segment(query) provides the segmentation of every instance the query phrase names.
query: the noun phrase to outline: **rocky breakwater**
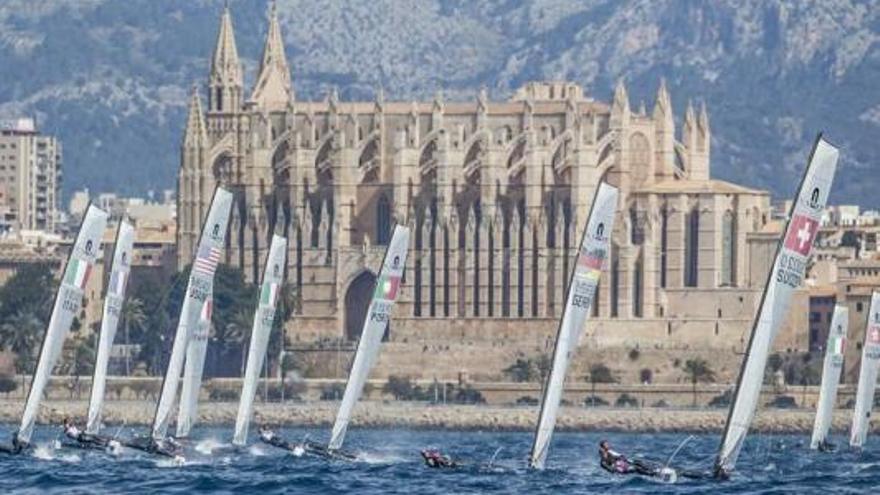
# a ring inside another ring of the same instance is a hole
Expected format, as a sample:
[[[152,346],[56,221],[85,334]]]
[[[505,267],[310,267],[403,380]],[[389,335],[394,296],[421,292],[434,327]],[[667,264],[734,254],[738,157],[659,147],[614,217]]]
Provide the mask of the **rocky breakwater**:
[[[453,405],[375,401],[360,403],[356,409],[352,424],[357,427],[385,427],[423,429],[526,431],[533,430],[537,417],[537,406],[509,407]],[[558,429],[573,431],[623,431],[712,433],[722,431],[727,409],[685,409],[651,408],[633,409],[567,407],[561,410],[558,421]],[[285,426],[328,427],[333,422],[338,404],[334,402],[287,403],[258,403],[255,407],[255,421]],[[807,410],[766,409],[758,413],[752,431],[770,433],[809,433],[813,428],[814,412]],[[145,425],[152,421],[155,404],[150,401],[107,401],[103,420],[108,424]],[[38,421],[44,424],[59,424],[66,415],[84,421],[88,406],[86,401],[53,401],[44,402]],[[205,402],[199,407],[200,423],[207,425],[228,425],[234,423],[237,412],[237,403],[223,402]],[[0,401],[0,422],[13,423],[18,422],[23,404],[17,400]],[[851,411],[840,410],[835,413],[833,427],[836,431],[847,431],[851,418]]]

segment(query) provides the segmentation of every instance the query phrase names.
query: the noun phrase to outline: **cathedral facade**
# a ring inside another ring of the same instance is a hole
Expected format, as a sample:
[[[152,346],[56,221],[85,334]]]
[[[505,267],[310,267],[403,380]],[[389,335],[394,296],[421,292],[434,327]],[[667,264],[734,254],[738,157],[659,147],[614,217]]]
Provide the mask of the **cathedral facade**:
[[[378,91],[374,101],[341,101],[333,90],[321,102],[297,101],[277,19],[273,11],[254,88],[245,88],[229,10],[224,10],[208,79],[206,106],[197,87],[193,92],[182,145],[178,202],[178,265],[189,264],[216,184],[231,188],[236,198],[225,257],[227,263],[241,268],[250,281],[258,280],[273,232],[289,237],[287,279],[298,299],[296,318],[319,337],[356,339],[384,247],[396,222],[410,226],[413,232],[403,290],[394,318],[413,328],[451,321],[474,327],[503,320],[507,329],[526,331],[536,321],[553,322],[561,313],[576,246],[598,184],[603,180],[620,188],[620,201],[609,260],[605,266],[593,311],[596,320],[645,321],[672,332],[667,321],[684,318],[729,318],[727,301],[736,299],[750,319],[754,289],[765,280],[753,280],[748,239],[768,222],[769,194],[710,178],[711,133],[707,106],[687,107],[678,133],[666,84],[661,81],[652,110],[631,107],[624,84],[618,83],[611,104],[593,99],[578,85],[566,82],[537,82],[524,85],[507,101],[491,101],[484,89],[471,101],[445,101],[441,93],[431,101],[395,102]],[[694,294],[703,291],[714,306],[693,308]]]

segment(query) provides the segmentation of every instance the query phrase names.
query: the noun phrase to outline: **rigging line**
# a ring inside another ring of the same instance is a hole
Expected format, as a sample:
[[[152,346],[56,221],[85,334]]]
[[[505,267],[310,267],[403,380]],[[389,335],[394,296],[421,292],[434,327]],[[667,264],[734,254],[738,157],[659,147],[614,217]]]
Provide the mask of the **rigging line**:
[[[671,463],[674,458],[678,453],[688,442],[694,438],[694,435],[690,435],[684,439],[673,452],[667,460],[664,467],[668,467]]]

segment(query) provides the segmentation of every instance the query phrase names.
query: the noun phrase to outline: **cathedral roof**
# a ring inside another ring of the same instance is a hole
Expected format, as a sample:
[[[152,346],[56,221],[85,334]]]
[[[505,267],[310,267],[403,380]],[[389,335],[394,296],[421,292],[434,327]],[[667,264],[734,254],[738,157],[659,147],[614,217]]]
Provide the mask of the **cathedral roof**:
[[[749,188],[728,182],[714,179],[704,180],[667,180],[656,183],[640,188],[636,192],[644,193],[667,194],[688,193],[692,194],[705,193],[766,195],[770,193],[765,191]]]
[[[228,6],[225,7],[222,15],[220,28],[216,45],[212,59],[211,70],[211,78],[217,84],[229,84],[241,87],[243,79],[240,61],[238,55],[235,41],[231,15]]]

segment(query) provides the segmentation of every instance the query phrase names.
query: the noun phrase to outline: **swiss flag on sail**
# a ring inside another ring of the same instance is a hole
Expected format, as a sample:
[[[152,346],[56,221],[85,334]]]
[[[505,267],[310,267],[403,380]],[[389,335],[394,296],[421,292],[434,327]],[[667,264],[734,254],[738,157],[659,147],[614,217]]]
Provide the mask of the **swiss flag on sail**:
[[[792,220],[784,245],[786,249],[793,250],[804,256],[808,256],[810,252],[814,239],[818,231],[818,221],[803,215],[795,215]]]

